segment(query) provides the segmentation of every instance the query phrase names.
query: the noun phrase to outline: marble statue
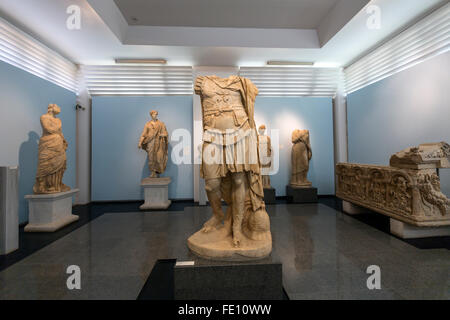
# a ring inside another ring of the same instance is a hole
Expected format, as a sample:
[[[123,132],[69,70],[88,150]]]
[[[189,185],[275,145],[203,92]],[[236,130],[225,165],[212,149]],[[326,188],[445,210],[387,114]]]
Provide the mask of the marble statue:
[[[265,125],[261,125],[258,129],[259,137],[258,135],[259,143],[259,148],[261,165],[261,169],[262,181],[264,189],[271,188],[269,172],[270,172],[272,152],[271,144],[271,140],[269,136],[265,135],[266,127]]]
[[[260,170],[260,163],[258,153],[258,139],[254,119],[254,102],[259,89],[248,79],[232,75],[228,78],[220,78],[216,76],[201,76],[195,80],[195,93],[201,96],[203,121],[203,138],[201,175],[205,180],[205,187],[208,199],[214,215],[204,224],[203,228],[188,239],[188,246],[195,253],[203,257],[214,259],[240,260],[245,259],[257,259],[269,255],[272,249],[272,242],[269,217],[265,209],[264,194]],[[222,198],[228,204],[227,210],[225,215],[221,204]]]
[[[71,188],[62,183],[64,173],[66,169],[66,151],[68,147],[68,144],[63,135],[62,130],[62,124],[60,119],[55,117],[61,112],[60,107],[55,104],[50,104],[48,107],[48,112],[41,116],[40,120],[43,132],[39,142],[38,157],[38,165],[35,183],[33,190],[34,194],[49,194],[69,191]]]
[[[145,150],[148,154],[148,164],[151,178],[156,178],[165,171],[168,158],[168,133],[164,123],[157,119],[158,113],[155,109],[150,112],[152,120],[146,123],[139,141],[138,148]]]
[[[309,131],[307,130],[297,130],[299,129],[293,131],[292,136],[292,142],[293,144],[291,157],[292,167],[292,172],[290,184],[291,186],[300,187],[311,187],[312,183],[307,180],[307,176],[309,168],[309,163],[312,157],[312,148],[311,150]]]

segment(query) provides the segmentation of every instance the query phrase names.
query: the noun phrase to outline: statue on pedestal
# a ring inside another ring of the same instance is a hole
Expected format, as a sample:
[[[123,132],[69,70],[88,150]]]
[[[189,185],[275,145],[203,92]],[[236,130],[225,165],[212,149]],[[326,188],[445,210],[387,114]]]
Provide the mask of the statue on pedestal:
[[[188,240],[188,246],[192,251],[201,256],[213,259],[237,259],[248,258],[252,259],[266,257],[272,251],[272,242],[270,230],[270,220],[265,209],[264,196],[258,152],[258,141],[254,118],[254,102],[259,89],[248,79],[232,75],[228,78],[220,78],[216,76],[203,76],[197,78],[195,82],[195,93],[201,96],[203,121],[203,141],[201,174],[204,179],[207,196],[213,211],[213,217],[206,222],[201,230],[193,235]],[[222,210],[222,198],[228,204],[226,216]]]
[[[292,142],[293,144],[291,157],[292,165],[292,173],[291,178],[290,185],[296,187],[311,187],[312,183],[307,180],[307,176],[309,168],[309,163],[312,157],[312,151],[310,143],[310,136],[308,130],[297,130],[299,129],[293,131],[292,136]]]
[[[265,189],[271,189],[269,172],[270,172],[272,152],[271,144],[271,140],[269,136],[265,135],[266,125],[261,125],[258,130],[259,135],[258,140],[259,138],[259,150],[261,166],[261,171],[263,187]]]
[[[148,155],[148,163],[151,178],[156,178],[165,171],[168,158],[168,133],[164,123],[157,119],[159,113],[153,109],[150,113],[152,120],[146,123],[139,141],[138,148],[147,151]]]
[[[70,187],[66,186],[62,181],[64,173],[66,169],[66,151],[68,147],[68,144],[62,132],[62,124],[60,119],[55,117],[61,112],[60,107],[55,104],[50,104],[48,107],[48,112],[41,116],[40,120],[43,132],[39,142],[38,159],[38,165],[35,183],[33,190],[34,194],[49,194],[69,191]]]

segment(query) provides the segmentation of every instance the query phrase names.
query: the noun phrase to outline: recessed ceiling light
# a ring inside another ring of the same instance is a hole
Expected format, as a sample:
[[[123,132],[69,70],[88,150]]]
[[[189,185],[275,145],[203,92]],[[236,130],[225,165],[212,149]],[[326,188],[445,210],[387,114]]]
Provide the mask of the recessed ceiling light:
[[[267,65],[272,65],[287,66],[291,65],[302,66],[313,66],[314,64],[314,62],[310,62],[294,61],[279,61],[273,60],[271,61],[267,61]]]

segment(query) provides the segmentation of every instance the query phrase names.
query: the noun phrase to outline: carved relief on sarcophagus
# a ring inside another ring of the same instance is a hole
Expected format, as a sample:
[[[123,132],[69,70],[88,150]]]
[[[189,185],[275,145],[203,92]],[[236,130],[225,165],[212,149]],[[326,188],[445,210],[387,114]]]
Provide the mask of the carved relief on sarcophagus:
[[[394,167],[346,163],[337,163],[336,168],[337,182],[336,195],[342,199],[392,217],[407,223],[419,226],[429,226],[450,225],[450,200],[441,192],[439,178],[434,169],[423,169],[419,170],[395,168]]]

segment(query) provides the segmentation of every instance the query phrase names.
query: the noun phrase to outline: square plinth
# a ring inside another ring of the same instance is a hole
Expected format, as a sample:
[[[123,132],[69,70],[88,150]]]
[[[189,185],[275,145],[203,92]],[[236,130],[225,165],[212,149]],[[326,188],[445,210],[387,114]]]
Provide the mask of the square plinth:
[[[19,167],[0,167],[0,255],[5,255],[11,253],[19,248],[19,219],[18,215],[19,193],[19,182],[18,177],[19,171]]]
[[[171,202],[168,198],[168,186],[171,181],[171,177],[151,178],[150,177],[142,180],[141,185],[144,189],[144,197],[145,201],[143,205],[140,206],[140,210],[165,210],[170,206]]]
[[[282,263],[274,261],[269,257],[259,261],[249,262],[221,262],[202,259],[193,261],[193,265],[185,262],[178,262],[174,269],[174,294],[176,300],[280,300],[283,298],[282,277]]]
[[[424,238],[431,237],[450,236],[450,225],[445,226],[427,227],[420,227],[408,224],[398,220],[390,218],[390,232],[395,235],[401,238],[405,239]]]
[[[28,200],[29,208],[29,222],[25,227],[25,232],[54,232],[71,223],[76,221],[80,218],[72,213],[73,196],[79,192],[78,188],[65,192],[49,194],[28,195],[24,198]]]
[[[317,188],[311,187],[298,187],[290,185],[286,185],[286,194],[288,198],[289,202],[296,203],[318,203]]]
[[[264,200],[265,204],[275,204],[276,202],[276,190],[273,188],[264,188]]]

